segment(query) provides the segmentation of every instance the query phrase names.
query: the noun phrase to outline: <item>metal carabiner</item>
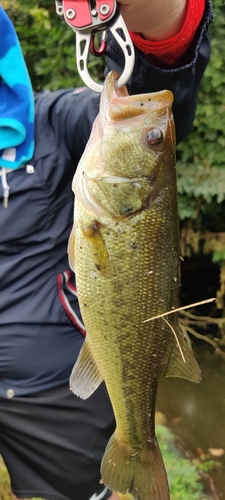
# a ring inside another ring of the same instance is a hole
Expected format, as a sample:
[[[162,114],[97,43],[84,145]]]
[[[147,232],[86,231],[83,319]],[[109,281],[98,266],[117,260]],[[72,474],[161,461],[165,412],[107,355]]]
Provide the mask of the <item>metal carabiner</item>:
[[[116,83],[116,87],[118,88],[126,84],[132,74],[135,58],[134,48],[128,31],[124,21],[120,14],[115,0],[94,0],[78,0],[56,0],[56,11],[60,17],[64,17],[67,23],[76,33],[76,59],[78,71],[84,83],[90,88],[96,92],[102,92],[103,85],[95,82],[91,77],[88,71],[88,61],[89,53],[93,51],[93,35],[101,32],[110,30],[120,46],[124,54],[125,62],[124,70]],[[95,55],[100,55],[98,50],[94,50]],[[101,45],[100,52],[103,47]]]
[[[102,34],[101,41],[99,49],[96,49],[94,43],[95,35],[91,35],[90,46],[90,50],[91,54],[97,57],[104,55],[106,50],[107,44],[106,39],[107,41],[107,31],[105,30]]]

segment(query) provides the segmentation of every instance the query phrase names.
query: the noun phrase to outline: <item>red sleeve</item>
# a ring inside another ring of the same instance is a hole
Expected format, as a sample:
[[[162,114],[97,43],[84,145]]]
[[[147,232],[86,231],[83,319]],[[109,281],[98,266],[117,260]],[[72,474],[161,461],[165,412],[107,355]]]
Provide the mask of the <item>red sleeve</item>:
[[[155,41],[144,39],[140,33],[132,32],[130,34],[134,44],[148,57],[148,55],[154,56],[161,61],[170,64],[174,64],[183,54],[189,46],[199,25],[204,13],[205,5],[205,0],[189,0],[187,10],[185,21],[180,31],[174,36],[165,40]]]

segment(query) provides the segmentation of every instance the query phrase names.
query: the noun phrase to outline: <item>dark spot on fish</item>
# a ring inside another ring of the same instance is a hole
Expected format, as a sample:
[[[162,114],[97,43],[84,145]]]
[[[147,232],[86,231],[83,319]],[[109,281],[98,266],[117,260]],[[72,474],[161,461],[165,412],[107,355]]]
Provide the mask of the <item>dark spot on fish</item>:
[[[87,304],[85,303],[82,305],[85,307],[87,307]]]
[[[101,226],[100,222],[97,220],[93,220],[91,224],[91,226],[93,233],[99,230]]]
[[[127,206],[126,204],[122,206],[120,210],[120,215],[124,215],[125,214],[133,211],[133,207]]]
[[[144,104],[145,103],[140,103],[140,106],[143,106]]]
[[[89,238],[91,238],[95,237],[99,232],[100,227],[101,229],[101,225],[99,221],[95,219],[94,219],[88,227],[84,226],[82,227],[82,231],[85,236]]]
[[[118,187],[118,183],[114,183],[113,185],[114,187]]]
[[[137,242],[134,240],[133,239],[130,243],[130,247],[133,249],[136,249],[137,247]]]
[[[157,178],[157,174],[154,174],[149,176],[149,181],[152,187],[154,185]]]
[[[100,271],[100,265],[99,264],[95,264],[96,268]]]

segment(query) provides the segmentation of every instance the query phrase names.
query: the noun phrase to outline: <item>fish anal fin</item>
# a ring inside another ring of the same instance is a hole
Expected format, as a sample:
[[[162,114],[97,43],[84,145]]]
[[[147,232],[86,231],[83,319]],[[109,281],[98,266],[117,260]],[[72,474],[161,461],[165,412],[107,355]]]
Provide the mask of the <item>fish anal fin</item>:
[[[201,371],[197,362],[194,357],[193,353],[188,346],[186,341],[183,336],[178,325],[176,329],[176,336],[179,343],[179,348],[177,343],[173,346],[170,357],[169,363],[166,370],[165,377],[174,377],[183,378],[193,382],[198,383],[201,381]],[[182,356],[181,353],[181,349],[182,351]]]
[[[73,227],[70,234],[69,238],[67,251],[68,253],[69,264],[72,270],[75,272],[75,232],[74,227]]]
[[[99,370],[95,361],[88,341],[87,335],[86,337],[76,362],[73,368],[69,381],[72,392],[81,398],[86,399],[96,390],[103,380],[103,378]]]
[[[156,438],[153,439],[146,450],[142,451],[133,450],[119,438],[116,430],[110,439],[103,457],[101,468],[102,482],[112,490],[119,493],[119,498],[126,500],[133,498],[136,500],[147,500],[151,499],[158,500],[169,500],[169,491],[167,479],[162,457]]]
[[[82,231],[83,235],[87,240],[90,252],[92,256],[92,259],[95,264],[97,270],[101,272],[102,275],[106,278],[110,278],[112,273],[111,272],[109,257],[107,249],[100,230],[101,229],[101,225],[98,220],[93,220],[91,224],[87,227],[83,226]]]

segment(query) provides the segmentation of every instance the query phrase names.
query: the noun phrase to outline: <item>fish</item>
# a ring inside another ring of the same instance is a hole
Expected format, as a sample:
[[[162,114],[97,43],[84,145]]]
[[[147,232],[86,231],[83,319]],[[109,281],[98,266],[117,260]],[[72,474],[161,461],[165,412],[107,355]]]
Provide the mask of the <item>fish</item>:
[[[129,95],[127,87],[115,88],[118,75],[115,71],[109,73],[105,81],[98,115],[94,123],[90,137],[74,177],[72,186],[75,196],[74,221],[68,245],[69,262],[75,273],[80,308],[86,331],[86,337],[70,377],[70,389],[80,398],[87,399],[104,380],[116,419],[116,428],[108,443],[101,464],[101,482],[125,498],[132,497],[136,500],[169,500],[169,489],[165,468],[155,433],[155,412],[158,383],[164,377],[181,377],[197,383],[202,379],[200,369],[183,335],[179,325],[178,313],[157,317],[178,307],[180,292],[180,264],[175,151],[175,129],[172,111],[173,95],[169,90],[137,95]]]

